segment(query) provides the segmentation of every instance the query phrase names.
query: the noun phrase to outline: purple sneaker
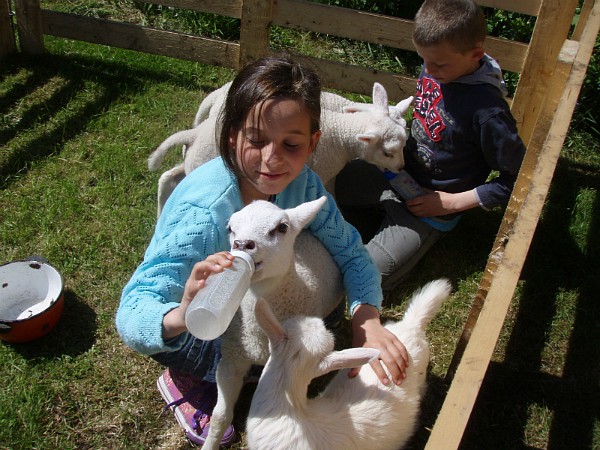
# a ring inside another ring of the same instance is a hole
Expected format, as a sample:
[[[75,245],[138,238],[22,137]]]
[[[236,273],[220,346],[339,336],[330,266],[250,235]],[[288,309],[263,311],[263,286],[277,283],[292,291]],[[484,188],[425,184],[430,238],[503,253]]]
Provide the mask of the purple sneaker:
[[[192,375],[186,374],[176,370],[167,368],[157,381],[157,387],[167,405],[165,409],[172,409],[179,424],[183,428],[188,439],[194,444],[202,446],[207,438],[210,426],[210,417],[217,400],[217,389],[216,384],[200,380]],[[232,443],[236,436],[234,428],[230,424],[221,440],[221,445],[226,446]]]

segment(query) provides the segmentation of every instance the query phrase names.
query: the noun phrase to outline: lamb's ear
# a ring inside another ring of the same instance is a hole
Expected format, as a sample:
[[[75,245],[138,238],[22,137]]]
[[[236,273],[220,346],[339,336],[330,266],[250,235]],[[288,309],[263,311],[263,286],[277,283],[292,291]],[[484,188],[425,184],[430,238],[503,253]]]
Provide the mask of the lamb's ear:
[[[415,97],[411,96],[401,101],[394,107],[395,111],[399,116],[403,116],[408,110],[414,98]]]
[[[324,206],[327,201],[327,196],[323,196],[315,200],[308,202],[306,202],[294,208],[287,209],[286,212],[291,222],[296,229],[302,229],[314,218],[320,209]]]
[[[369,146],[375,145],[380,141],[381,137],[382,136],[378,133],[372,132],[368,132],[364,133],[358,134],[356,136],[359,141],[366,142]]]
[[[261,328],[264,330],[268,337],[269,341],[274,342],[285,338],[285,331],[273,313],[269,305],[264,299],[258,297],[255,307],[255,311],[256,319]]]
[[[389,114],[389,110],[388,97],[387,93],[385,89],[381,84],[376,82],[373,86],[373,94],[372,96],[373,104],[376,108],[378,110],[387,114]]]
[[[357,104],[345,106],[342,108],[342,112],[345,113],[367,112],[372,110],[372,105],[368,104],[358,104],[357,102]]]
[[[344,350],[333,352],[322,359],[317,369],[317,373],[316,377],[323,375],[335,370],[358,367],[371,362],[379,357],[381,351],[371,348],[350,348]]]

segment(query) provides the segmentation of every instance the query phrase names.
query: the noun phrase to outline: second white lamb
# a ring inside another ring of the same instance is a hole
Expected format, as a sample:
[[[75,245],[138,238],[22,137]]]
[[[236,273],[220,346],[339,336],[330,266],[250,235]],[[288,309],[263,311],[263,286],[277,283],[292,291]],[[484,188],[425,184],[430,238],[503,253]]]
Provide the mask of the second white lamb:
[[[355,102],[342,109],[348,112],[334,111],[326,107],[321,107],[321,121],[322,135],[316,150],[312,154],[307,163],[319,176],[330,192],[332,192],[332,182],[347,163],[355,159],[362,159],[381,168],[396,172],[402,169],[404,165],[403,150],[407,139],[406,122],[401,117],[409,108],[413,98],[411,97],[400,102],[394,107],[388,107],[388,94],[381,84],[375,83],[373,87],[373,104],[361,105]],[[217,114],[208,114],[206,118],[190,129],[180,131],[166,138],[148,158],[148,168],[157,171],[170,148],[185,146],[184,161],[163,173],[158,181],[158,216],[173,190],[184,177],[197,167],[218,155],[218,136],[220,132],[220,125]],[[221,92],[214,97],[220,100],[223,96],[222,88],[214,92]],[[341,97],[330,93],[327,97],[332,104],[332,97]],[[213,109],[221,107],[214,104]],[[344,99],[339,102],[348,101]]]

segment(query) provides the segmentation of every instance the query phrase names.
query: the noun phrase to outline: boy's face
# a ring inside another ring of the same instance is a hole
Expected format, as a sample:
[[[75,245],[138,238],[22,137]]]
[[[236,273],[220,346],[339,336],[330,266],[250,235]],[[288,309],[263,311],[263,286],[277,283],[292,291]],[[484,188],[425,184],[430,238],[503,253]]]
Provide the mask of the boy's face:
[[[457,51],[453,45],[447,42],[425,47],[415,44],[418,53],[424,61],[425,68],[425,72],[436,79],[440,83],[445,84],[449,83],[462,76],[472,73],[479,68],[479,61],[484,56],[484,51],[482,47],[478,46],[464,54]]]
[[[238,163],[243,169],[247,177],[240,180],[240,187],[245,201],[267,198],[272,195],[282,192],[298,175],[317,144],[320,136],[320,130],[311,134],[309,114],[304,106],[295,100],[285,99],[271,99],[253,108],[247,117],[243,129],[230,137],[231,143],[236,147]]]

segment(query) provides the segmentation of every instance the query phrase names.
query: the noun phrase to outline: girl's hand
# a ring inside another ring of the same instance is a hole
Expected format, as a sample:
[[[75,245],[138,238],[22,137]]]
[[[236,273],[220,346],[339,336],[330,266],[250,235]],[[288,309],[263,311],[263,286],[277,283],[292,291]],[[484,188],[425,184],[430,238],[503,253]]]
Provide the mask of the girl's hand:
[[[207,277],[213,273],[221,272],[226,268],[230,267],[233,263],[234,257],[228,252],[224,251],[210,255],[204,260],[195,264],[189,277],[186,282],[183,296],[180,305],[167,313],[163,319],[163,339],[168,339],[177,336],[187,330],[185,323],[185,313],[189,305],[199,290],[205,286]]]
[[[353,346],[375,348],[380,350],[380,359],[372,362],[371,365],[374,371],[384,385],[388,385],[390,380],[382,364],[383,361],[391,376],[393,384],[400,385],[406,376],[406,369],[408,366],[408,354],[402,342],[392,333],[382,326],[377,308],[365,304],[357,307],[354,312],[354,316],[352,321],[353,333]],[[360,368],[354,368],[349,371],[349,377],[355,377],[360,372]]]
[[[200,289],[205,286],[206,280],[210,274],[222,272],[224,268],[227,268],[232,266],[234,258],[229,252],[225,251],[209,255],[205,260],[195,264],[189,277],[186,283],[185,288],[180,307],[186,309]]]
[[[426,217],[441,216],[462,211],[473,208],[479,205],[476,194],[474,190],[467,191],[459,193],[449,193],[441,191],[429,191],[425,194],[405,201],[406,206],[411,213],[418,217]]]

